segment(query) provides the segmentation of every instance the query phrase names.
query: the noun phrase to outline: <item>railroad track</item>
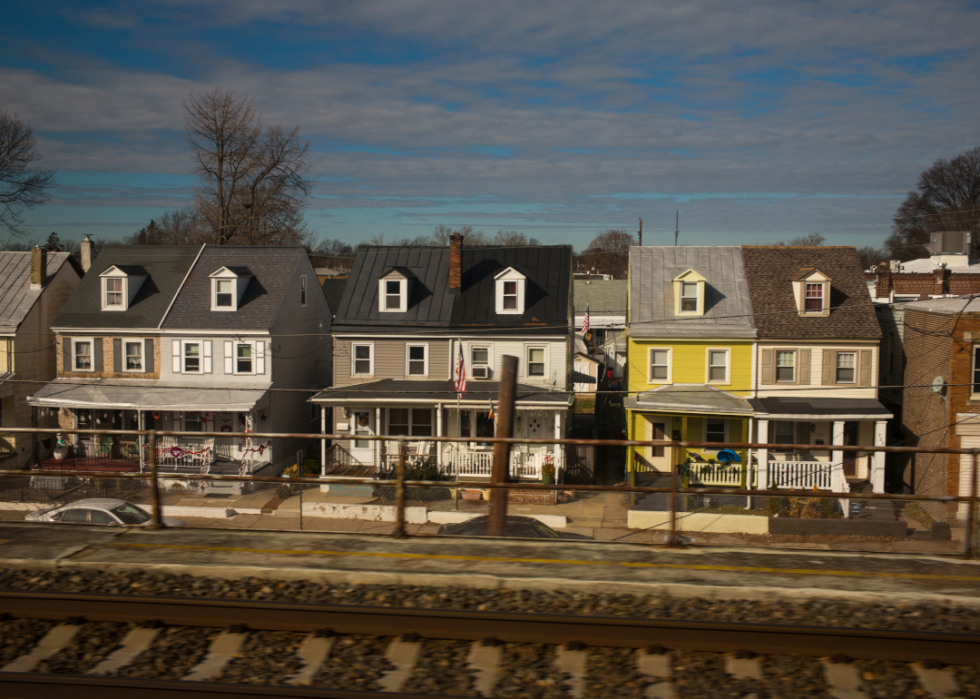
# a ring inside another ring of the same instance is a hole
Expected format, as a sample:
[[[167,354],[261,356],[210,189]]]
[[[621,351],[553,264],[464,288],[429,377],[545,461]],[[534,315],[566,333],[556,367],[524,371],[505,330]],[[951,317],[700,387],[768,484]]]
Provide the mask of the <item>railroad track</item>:
[[[507,675],[520,666],[522,648],[529,648],[526,663],[543,659],[551,667],[539,672],[536,682],[555,687],[558,696],[597,696],[585,690],[589,677],[589,653],[607,648],[647,686],[645,696],[671,696],[678,679],[678,657],[714,653],[732,681],[764,684],[763,657],[800,656],[822,671],[828,687],[859,691],[862,680],[861,662],[905,663],[929,696],[974,696],[949,666],[975,666],[980,660],[980,636],[867,629],[812,628],[792,626],[398,608],[203,599],[0,591],[0,655],[0,695],[32,697],[63,696],[67,684],[75,696],[155,696],[181,691],[182,695],[366,697],[479,696],[497,696]],[[436,672],[454,674],[454,678],[426,686],[426,675]],[[363,666],[361,676],[345,671]]]

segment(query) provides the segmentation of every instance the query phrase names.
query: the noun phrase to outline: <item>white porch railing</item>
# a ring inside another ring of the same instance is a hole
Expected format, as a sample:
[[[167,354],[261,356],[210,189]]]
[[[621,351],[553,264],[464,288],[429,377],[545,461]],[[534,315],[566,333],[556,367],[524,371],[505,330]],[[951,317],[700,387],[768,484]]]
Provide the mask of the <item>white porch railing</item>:
[[[693,485],[701,485],[723,487],[741,487],[743,465],[739,463],[720,463],[716,464],[699,462],[693,462],[685,466],[689,475],[689,482]],[[755,480],[755,466],[749,465],[749,470],[746,476],[746,486],[751,488]]]
[[[446,475],[464,477],[490,477],[492,468],[492,452],[448,452],[443,454],[442,467]],[[531,480],[542,480],[542,469],[546,457],[550,456],[557,472],[560,466],[561,459],[555,455],[540,452],[530,453],[512,451],[510,457],[510,477]]]
[[[769,488],[786,489],[811,489],[815,487],[821,490],[833,491],[833,466],[830,462],[814,461],[769,461],[768,466],[768,472]]]

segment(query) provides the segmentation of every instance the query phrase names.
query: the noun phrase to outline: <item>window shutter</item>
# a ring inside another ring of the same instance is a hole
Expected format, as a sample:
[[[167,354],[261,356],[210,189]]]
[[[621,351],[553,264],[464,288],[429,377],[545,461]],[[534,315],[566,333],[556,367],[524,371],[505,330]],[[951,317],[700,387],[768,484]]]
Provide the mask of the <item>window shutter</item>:
[[[94,355],[93,360],[94,370],[97,372],[103,372],[103,342],[102,338],[95,338],[93,345],[93,353]]]
[[[798,384],[803,385],[809,385],[811,378],[810,374],[811,368],[811,350],[807,349],[801,349],[799,353]]]
[[[256,343],[256,374],[262,375],[265,374],[265,342],[260,341]]]
[[[822,352],[822,385],[834,385],[834,350],[824,349]]]
[[[144,342],[144,373],[151,373],[155,371],[154,362],[154,354],[153,339],[146,339]]]
[[[873,357],[872,350],[866,349],[859,352],[860,361],[859,368],[859,386],[871,386],[872,355]]]
[[[173,340],[172,345],[172,365],[173,373],[177,374],[181,373],[181,342],[178,340]]]
[[[773,383],[773,349],[763,349],[762,354],[762,372],[761,383],[764,385],[768,385]]]
[[[234,373],[233,370],[233,345],[232,341],[224,341],[224,373],[229,375]]]
[[[203,341],[203,373],[208,374],[212,373],[212,341]]]
[[[63,372],[69,372],[72,368],[72,349],[71,338],[65,337],[63,340]]]
[[[122,372],[122,340],[116,337],[113,341],[113,368],[114,372]]]

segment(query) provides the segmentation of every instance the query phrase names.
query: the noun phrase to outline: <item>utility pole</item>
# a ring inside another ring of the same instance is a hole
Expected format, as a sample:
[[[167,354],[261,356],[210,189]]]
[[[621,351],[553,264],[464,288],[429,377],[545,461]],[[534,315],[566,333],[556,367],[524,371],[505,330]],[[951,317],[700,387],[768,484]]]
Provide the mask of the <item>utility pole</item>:
[[[638,241],[638,245],[642,247],[642,218],[640,218],[639,221]]]
[[[502,359],[502,374],[498,397],[498,405],[495,414],[495,438],[509,438],[513,436],[517,368],[518,360],[516,356],[504,355]],[[506,489],[492,488],[490,500],[491,504],[488,525],[488,535],[493,536],[504,536],[508,504],[508,493]],[[492,485],[506,483],[509,479],[510,443],[495,443],[493,447],[491,478]]]
[[[679,245],[678,244],[679,232],[679,211],[675,211],[675,246]]]

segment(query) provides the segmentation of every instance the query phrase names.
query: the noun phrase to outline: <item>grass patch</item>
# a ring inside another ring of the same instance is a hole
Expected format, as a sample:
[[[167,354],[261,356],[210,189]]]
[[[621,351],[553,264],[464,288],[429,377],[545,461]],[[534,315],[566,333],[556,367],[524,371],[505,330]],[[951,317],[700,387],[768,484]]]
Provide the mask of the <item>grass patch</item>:
[[[575,413],[595,413],[595,398],[584,398],[576,397],[573,409]]]
[[[936,520],[917,503],[915,502],[910,502],[905,505],[904,512],[908,517],[915,520],[927,528],[931,528],[931,526]]]

